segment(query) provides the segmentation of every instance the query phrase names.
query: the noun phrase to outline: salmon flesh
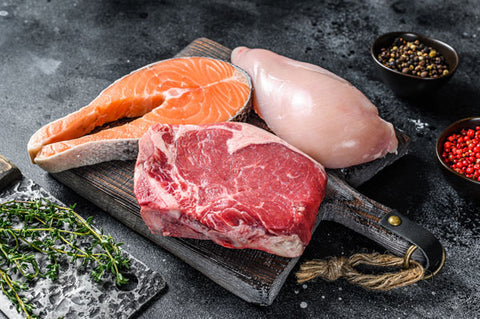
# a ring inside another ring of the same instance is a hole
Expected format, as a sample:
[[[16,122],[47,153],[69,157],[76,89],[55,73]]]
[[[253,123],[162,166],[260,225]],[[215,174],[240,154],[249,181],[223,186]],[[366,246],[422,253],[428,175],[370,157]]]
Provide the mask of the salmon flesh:
[[[247,73],[227,62],[215,59],[202,57],[190,57],[169,59],[145,66],[117,80],[103,91],[88,105],[79,110],[42,127],[28,141],[28,150],[31,160],[47,171],[57,172],[80,166],[90,165],[111,160],[134,160],[138,153],[138,141],[147,131],[149,127],[156,123],[171,124],[203,124],[245,119],[250,107],[252,85]],[[110,123],[126,118],[133,119],[125,124],[99,130]]]

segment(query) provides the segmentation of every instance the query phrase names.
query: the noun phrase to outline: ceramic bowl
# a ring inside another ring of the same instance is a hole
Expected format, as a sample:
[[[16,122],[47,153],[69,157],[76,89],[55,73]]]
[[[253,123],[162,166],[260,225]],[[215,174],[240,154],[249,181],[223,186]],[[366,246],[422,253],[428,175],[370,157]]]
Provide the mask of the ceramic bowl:
[[[430,93],[445,84],[454,75],[459,63],[459,56],[455,49],[449,45],[443,42],[418,33],[408,32],[391,32],[379,36],[374,42],[371,48],[371,55],[381,78],[392,90],[396,95],[404,98],[415,97],[424,94]],[[436,78],[423,78],[394,70],[385,66],[378,60],[378,56],[382,48],[386,48],[393,44],[394,40],[399,37],[401,37],[408,41],[414,41],[418,39],[422,43],[435,49],[443,55],[448,65],[449,74]]]
[[[439,136],[436,142],[436,157],[443,169],[442,170],[446,178],[456,189],[465,194],[469,195],[473,195],[478,198],[480,198],[480,182],[467,177],[450,168],[443,160],[441,155],[443,152],[444,144],[449,136],[454,133],[459,133],[464,128],[470,128],[475,129],[476,126],[480,126],[480,117],[471,117],[456,121],[445,129]]]

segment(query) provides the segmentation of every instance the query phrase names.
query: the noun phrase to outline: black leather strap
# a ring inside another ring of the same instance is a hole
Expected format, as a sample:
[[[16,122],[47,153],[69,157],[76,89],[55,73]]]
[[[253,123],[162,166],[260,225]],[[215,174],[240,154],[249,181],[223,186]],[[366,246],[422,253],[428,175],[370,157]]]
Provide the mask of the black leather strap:
[[[394,211],[384,216],[379,223],[386,229],[410,242],[418,247],[425,257],[426,261],[425,269],[434,272],[441,266],[443,258],[444,250],[441,244],[434,236],[434,235],[422,227],[412,221],[403,215],[396,211]],[[400,219],[400,224],[396,226],[392,225],[389,221],[390,216],[398,216]]]

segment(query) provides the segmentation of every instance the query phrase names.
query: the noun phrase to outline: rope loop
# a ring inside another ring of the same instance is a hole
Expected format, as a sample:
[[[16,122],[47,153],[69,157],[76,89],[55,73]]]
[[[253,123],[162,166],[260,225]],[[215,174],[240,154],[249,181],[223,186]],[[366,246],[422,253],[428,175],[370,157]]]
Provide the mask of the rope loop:
[[[385,254],[372,253],[370,254],[355,254],[350,257],[334,257],[324,260],[316,260],[308,261],[301,265],[299,270],[296,275],[298,283],[302,283],[318,277],[328,281],[334,281],[340,278],[344,278],[349,282],[360,286],[368,290],[385,291],[413,284],[423,279],[425,275],[425,269],[418,262],[411,260],[407,269],[403,268],[404,262],[404,258]],[[359,272],[354,268],[360,265],[364,265],[380,267],[399,267],[399,272],[389,272],[381,274],[366,274]]]

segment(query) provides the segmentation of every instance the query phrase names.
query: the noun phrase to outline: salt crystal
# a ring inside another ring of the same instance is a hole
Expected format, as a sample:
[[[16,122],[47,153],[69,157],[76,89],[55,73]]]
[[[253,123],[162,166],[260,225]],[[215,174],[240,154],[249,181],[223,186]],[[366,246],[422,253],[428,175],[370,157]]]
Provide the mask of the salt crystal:
[[[299,292],[298,288],[297,290],[296,288],[294,291],[295,294],[298,294]]]
[[[320,297],[323,299],[325,299],[325,296],[323,295]]]
[[[417,130],[417,131],[425,128],[429,126],[429,124],[428,123],[424,123],[419,120],[419,119],[417,120],[413,119],[409,119],[409,121],[413,123],[415,126]]]
[[[300,305],[301,308],[303,309],[307,308],[307,303],[305,302],[301,302]]]
[[[303,289],[307,289],[305,288],[309,287],[305,284],[303,284],[302,287]]]
[[[9,13],[7,11],[3,10],[0,11],[0,16],[4,17],[8,16]]]
[[[338,300],[341,301],[342,299],[342,297],[338,297]]]

